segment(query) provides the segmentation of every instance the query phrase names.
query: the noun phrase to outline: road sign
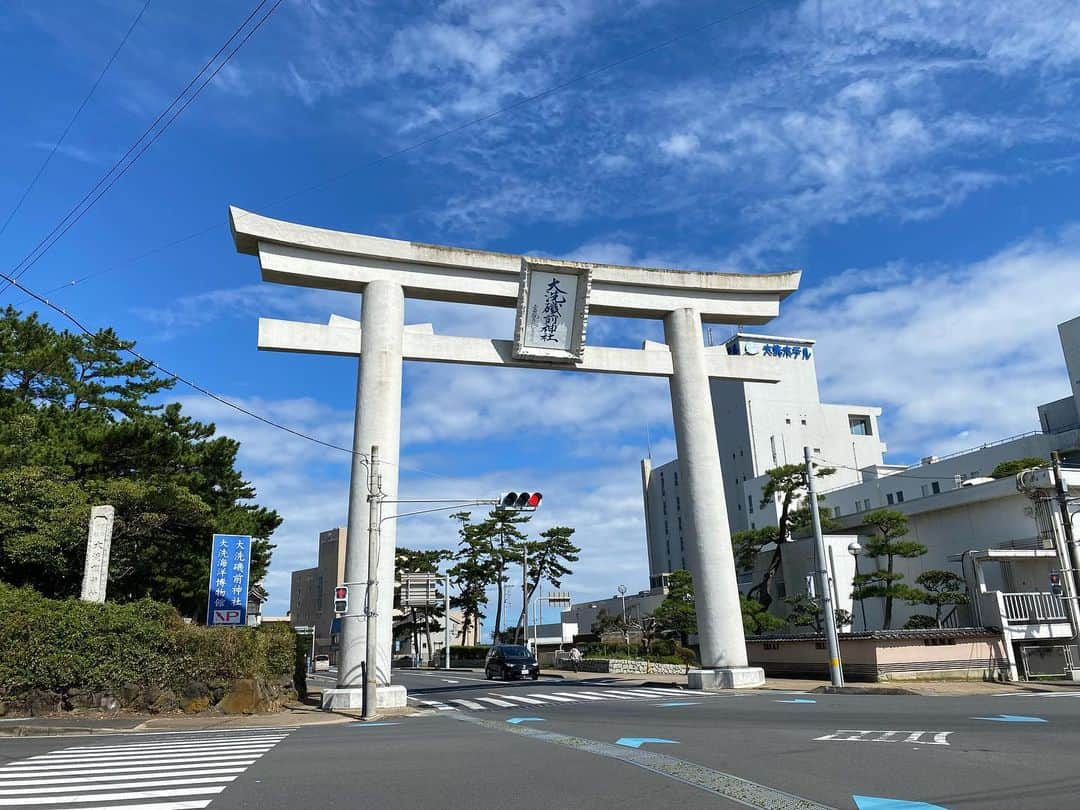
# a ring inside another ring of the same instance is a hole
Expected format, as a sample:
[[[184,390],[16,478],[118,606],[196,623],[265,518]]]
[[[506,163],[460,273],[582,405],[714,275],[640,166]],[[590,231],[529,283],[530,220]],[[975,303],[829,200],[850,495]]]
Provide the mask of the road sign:
[[[401,596],[401,607],[426,607],[435,605],[442,600],[437,591],[437,585],[441,577],[435,574],[427,574],[407,573],[402,575]]]
[[[546,601],[553,606],[565,606],[569,607],[571,604],[571,594],[568,592],[551,592],[546,596]]]
[[[246,624],[250,566],[251,536],[215,534],[213,540],[210,573],[207,625],[242,626]]]

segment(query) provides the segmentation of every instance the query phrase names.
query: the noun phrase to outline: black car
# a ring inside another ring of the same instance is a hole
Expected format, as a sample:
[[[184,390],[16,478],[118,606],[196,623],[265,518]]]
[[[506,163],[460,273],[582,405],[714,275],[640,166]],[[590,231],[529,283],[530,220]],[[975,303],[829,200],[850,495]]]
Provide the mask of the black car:
[[[485,678],[490,679],[497,677],[512,679],[530,677],[534,680],[539,679],[539,666],[536,658],[527,647],[518,645],[496,645],[491,647],[488,653],[485,666]]]

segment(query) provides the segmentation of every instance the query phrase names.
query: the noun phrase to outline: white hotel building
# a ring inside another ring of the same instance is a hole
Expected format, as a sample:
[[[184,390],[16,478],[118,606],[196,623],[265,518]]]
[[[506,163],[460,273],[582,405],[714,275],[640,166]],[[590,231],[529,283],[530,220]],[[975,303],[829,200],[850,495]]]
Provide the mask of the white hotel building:
[[[780,465],[803,462],[803,447],[810,446],[815,454],[848,465],[829,478],[830,483],[851,484],[861,482],[864,468],[882,469],[886,448],[879,435],[877,419],[881,408],[861,405],[824,404],[820,400],[816,374],[814,341],[739,333],[725,343],[730,354],[760,354],[772,358],[785,372],[781,381],[775,384],[717,380],[711,382],[714,417],[724,472],[724,495],[732,531],[777,524],[778,514],[774,504],[761,508],[761,490],[767,480],[766,471]],[[654,468],[649,459],[642,460],[642,472],[651,586],[659,584],[661,574],[690,566],[684,550],[690,547],[683,524],[677,459]]]
[[[1051,451],[1058,451],[1067,467],[1080,467],[1080,317],[1058,325],[1071,390],[1068,396],[1037,407],[1040,429],[949,455],[924,457],[918,465],[886,465],[877,422],[879,408],[822,404],[818,398],[812,342],[739,333],[727,343],[730,352],[763,352],[765,346],[789,372],[779,385],[714,382],[712,394],[720,449],[726,477],[724,490],[732,531],[777,523],[776,504],[759,507],[767,469],[784,463],[801,463],[803,446],[838,469],[825,482],[826,501],[846,535],[865,534],[860,515],[877,508],[893,508],[908,516],[910,537],[928,546],[926,556],[897,560],[897,569],[909,584],[925,569],[946,569],[965,576],[972,603],[956,612],[953,624],[1000,627],[1008,643],[1010,670],[1016,672],[1060,671],[1061,646],[1072,634],[1063,601],[1049,594],[1049,572],[1069,566],[1058,556],[1063,530],[1057,511],[1018,492],[1013,476],[995,480],[988,476],[1003,461],[1035,456],[1048,462]],[[655,585],[671,570],[694,567],[681,550],[692,547],[679,520],[681,507],[676,460],[655,468],[645,459],[642,466],[651,581]],[[849,587],[844,587],[837,602],[854,614],[854,631],[881,628],[881,599],[851,604]],[[794,554],[786,556],[776,596],[801,592],[806,572]],[[849,585],[854,561],[845,556],[846,536],[831,564],[838,585]],[[914,613],[927,613],[926,607],[894,604],[894,629]],[[739,583],[749,585],[754,572],[743,571]],[[1080,536],[1080,511],[1071,522]],[[861,559],[862,570],[869,571],[874,561]],[[1067,473],[1080,483],[1080,469]]]

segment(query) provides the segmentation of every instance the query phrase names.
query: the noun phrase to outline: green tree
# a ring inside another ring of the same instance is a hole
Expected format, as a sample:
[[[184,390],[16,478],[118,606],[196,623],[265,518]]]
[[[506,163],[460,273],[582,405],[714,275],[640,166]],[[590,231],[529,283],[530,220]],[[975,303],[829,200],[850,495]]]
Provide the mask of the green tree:
[[[1013,476],[1022,471],[1029,468],[1046,466],[1048,462],[1044,459],[1037,457],[1024,457],[1017,459],[1009,460],[999,463],[991,472],[990,477],[997,479]]]
[[[505,586],[508,581],[507,568],[512,562],[520,562],[522,555],[520,549],[522,543],[526,540],[526,535],[517,527],[531,520],[531,515],[514,511],[497,508],[489,513],[488,517],[478,528],[480,534],[490,540],[489,547],[490,561],[494,575],[497,598],[494,632],[494,638],[500,638],[502,627]]]
[[[668,580],[668,591],[662,603],[653,611],[652,616],[656,621],[662,633],[677,633],[682,647],[687,647],[689,635],[697,633],[697,621],[693,577],[688,571],[681,569],[670,573]]]
[[[563,578],[573,573],[566,563],[574,563],[578,561],[581,549],[572,543],[571,538],[575,531],[572,527],[554,526],[540,533],[540,541],[528,541],[522,545],[528,549],[527,598],[523,603],[518,622],[517,629],[523,632],[524,627],[526,603],[532,599],[542,582],[546,580],[556,588],[560,587]],[[516,641],[519,634],[515,634]]]
[[[954,613],[957,606],[966,605],[970,601],[965,580],[955,573],[943,570],[933,569],[922,572],[916,578],[916,582],[922,589],[915,601],[909,601],[910,604],[925,604],[934,608],[933,619],[936,627],[943,627],[943,621]],[[946,617],[942,615],[944,608],[953,605],[953,609]]]
[[[413,641],[413,650],[420,650],[419,634],[422,629],[426,636],[427,650],[433,652],[432,633],[443,629],[438,620],[439,616],[444,618],[442,608],[437,605],[420,607],[409,606],[409,619],[394,626],[394,638],[411,637]],[[398,547],[395,552],[395,580],[400,582],[404,574],[413,573],[438,574],[441,563],[452,557],[452,552],[443,549],[415,550],[404,547]],[[395,587],[394,606],[403,610],[400,586]]]
[[[454,557],[456,562],[448,571],[452,582],[458,589],[458,595],[451,603],[463,611],[462,644],[466,639],[466,628],[473,627],[476,640],[480,638],[480,622],[485,616],[483,609],[488,600],[487,589],[499,574],[493,561],[494,549],[491,538],[482,527],[470,523],[471,513],[459,512],[449,517],[461,521],[458,550]]]
[[[757,635],[781,629],[784,625],[784,621],[768,612],[766,608],[754,599],[740,596],[740,605],[744,632],[748,635]]]
[[[853,598],[860,600],[870,598],[882,598],[884,602],[883,629],[891,629],[893,600],[898,598],[910,601],[921,601],[922,591],[902,582],[904,575],[895,571],[895,558],[916,558],[928,552],[926,546],[916,541],[902,539],[908,534],[907,517],[897,510],[882,509],[866,513],[863,517],[863,522],[872,532],[866,543],[866,556],[877,559],[885,557],[887,567],[854,577]]]
[[[108,590],[110,601],[125,601],[147,597],[168,602],[186,615],[204,617],[212,533],[217,532],[252,535],[252,583],[266,574],[273,548],[268,539],[282,521],[276,513],[254,503],[256,492],[235,466],[239,443],[216,434],[216,426],[186,417],[178,404],[160,406],[152,398],[171,387],[173,381],[156,377],[148,362],[127,359],[122,349],[132,346],[107,329],[89,336],[58,332],[32,315],[25,317],[9,306],[0,316],[0,580],[32,587],[55,598],[77,595],[80,587],[90,506],[107,502],[116,508]]]
[[[786,618],[786,622],[795,627],[812,627],[816,633],[821,633],[824,616],[820,597],[814,597],[806,593],[795,596],[787,597],[783,600],[789,607],[789,612]],[[834,608],[834,615],[837,626],[840,627],[851,624],[852,618],[851,613],[841,608]]]
[[[761,508],[779,501],[779,514],[777,526],[733,533],[732,540],[737,563],[742,568],[752,568],[757,556],[770,543],[774,544],[774,551],[760,581],[750,588],[747,595],[767,609],[773,601],[773,585],[777,572],[781,569],[784,544],[794,534],[807,531],[810,525],[810,514],[807,506],[800,507],[797,502],[806,494],[808,482],[805,464],[787,464],[768,470],[769,479],[762,491]],[[835,473],[835,468],[818,466],[815,471],[815,477],[820,479]],[[823,521],[823,528],[828,528],[830,524],[827,510],[819,506],[819,513]]]

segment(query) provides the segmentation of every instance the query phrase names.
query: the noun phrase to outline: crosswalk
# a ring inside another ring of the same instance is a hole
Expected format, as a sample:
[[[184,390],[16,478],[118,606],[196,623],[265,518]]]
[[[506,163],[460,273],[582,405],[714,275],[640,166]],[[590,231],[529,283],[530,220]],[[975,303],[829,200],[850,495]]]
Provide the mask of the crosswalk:
[[[675,688],[632,688],[563,689],[559,691],[529,692],[521,693],[517,690],[491,691],[482,696],[478,694],[470,694],[468,698],[449,698],[437,700],[422,694],[408,697],[410,702],[417,707],[437,711],[476,711],[520,708],[606,701],[648,701],[663,700],[670,701],[676,698],[692,698],[696,701],[703,698],[717,698],[722,696],[706,692],[691,692]]]
[[[0,768],[0,808],[13,807],[41,810],[197,810],[208,807],[214,798],[289,734],[295,728],[260,728],[240,731],[156,734],[141,735],[133,742],[73,746],[13,762]]]

